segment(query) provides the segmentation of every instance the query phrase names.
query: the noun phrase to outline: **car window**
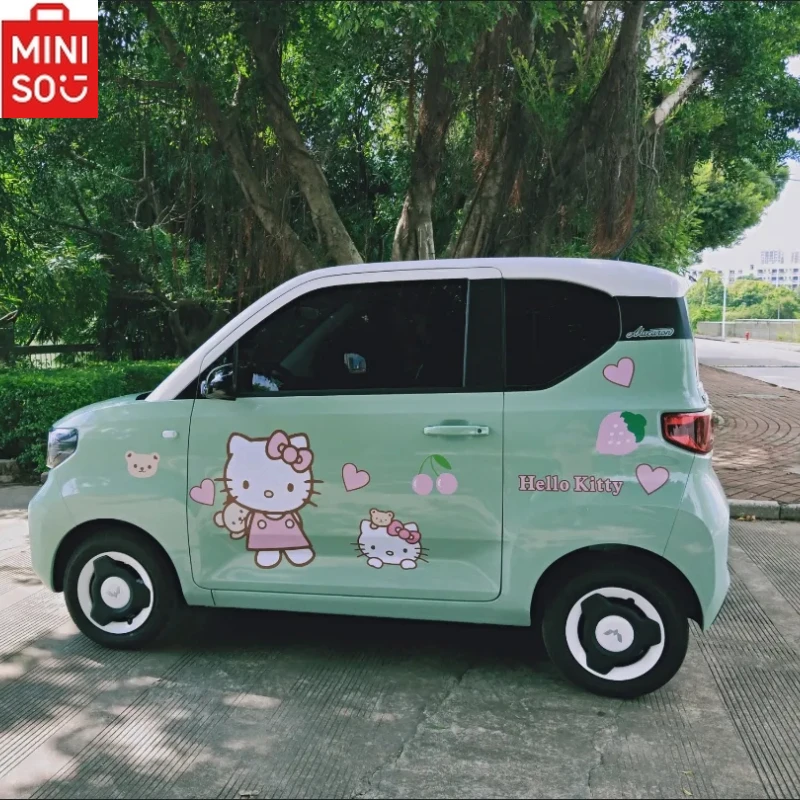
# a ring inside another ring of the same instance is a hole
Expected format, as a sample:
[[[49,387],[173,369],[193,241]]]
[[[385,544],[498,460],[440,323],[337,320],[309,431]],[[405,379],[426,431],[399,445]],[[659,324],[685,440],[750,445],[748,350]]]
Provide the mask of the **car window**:
[[[354,284],[318,289],[290,302],[242,337],[238,350],[238,393],[383,391],[451,390],[463,387],[467,280],[423,281]]]
[[[608,294],[580,285],[559,280],[505,280],[506,378],[506,388],[513,390],[532,390],[548,388],[574,374],[613,346],[620,338],[620,315],[618,301]]]

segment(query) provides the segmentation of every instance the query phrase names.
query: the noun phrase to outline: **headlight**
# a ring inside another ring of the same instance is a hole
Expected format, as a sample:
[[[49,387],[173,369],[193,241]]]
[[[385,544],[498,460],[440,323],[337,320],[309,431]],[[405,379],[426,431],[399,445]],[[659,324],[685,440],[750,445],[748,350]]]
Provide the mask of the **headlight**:
[[[76,451],[78,440],[78,431],[73,428],[55,428],[50,431],[48,435],[47,462],[48,468],[53,468],[59,465]]]

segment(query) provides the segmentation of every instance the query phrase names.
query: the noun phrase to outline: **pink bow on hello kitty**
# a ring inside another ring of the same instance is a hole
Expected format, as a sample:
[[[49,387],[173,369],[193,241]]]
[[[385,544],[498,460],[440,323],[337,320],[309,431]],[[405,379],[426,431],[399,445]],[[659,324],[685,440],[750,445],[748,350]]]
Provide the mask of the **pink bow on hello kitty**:
[[[393,520],[387,528],[387,533],[392,536],[396,536],[411,544],[415,544],[420,541],[421,535],[418,531],[407,530],[399,520]]]
[[[270,459],[275,460],[282,460],[291,466],[296,472],[300,473],[309,469],[313,460],[313,454],[311,450],[306,448],[299,448],[292,445],[286,433],[282,431],[275,431],[269,439],[267,446],[267,454]]]

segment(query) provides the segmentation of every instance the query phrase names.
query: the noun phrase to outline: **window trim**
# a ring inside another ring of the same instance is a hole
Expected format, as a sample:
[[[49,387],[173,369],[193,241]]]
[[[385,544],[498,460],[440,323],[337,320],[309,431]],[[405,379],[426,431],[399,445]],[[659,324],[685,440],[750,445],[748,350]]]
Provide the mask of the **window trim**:
[[[299,298],[321,289],[355,284],[362,285],[371,283],[467,280],[467,303],[465,321],[465,343],[464,354],[465,364],[468,356],[466,335],[469,325],[470,310],[469,306],[470,282],[477,280],[502,280],[501,270],[489,267],[472,267],[462,269],[398,270],[331,276],[323,276],[308,281],[287,291],[270,304],[256,311],[227,336],[204,354],[198,374],[193,381],[196,387],[195,400],[206,400],[198,395],[201,380],[217,359],[239,342],[250,331],[280,309]],[[455,388],[385,389],[307,390],[286,391],[271,393],[241,395],[241,399],[281,397],[322,396],[337,396],[429,394],[457,394],[476,391],[465,386],[462,379],[462,386]]]

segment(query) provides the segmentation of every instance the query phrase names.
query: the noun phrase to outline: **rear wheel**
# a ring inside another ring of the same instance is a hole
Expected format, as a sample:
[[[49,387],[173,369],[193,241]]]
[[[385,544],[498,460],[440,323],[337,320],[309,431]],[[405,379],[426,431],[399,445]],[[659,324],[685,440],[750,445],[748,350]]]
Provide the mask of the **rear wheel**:
[[[94,535],[82,543],[71,556],[65,571],[64,590],[67,607],[76,625],[89,638],[107,647],[118,649],[135,649],[151,642],[164,632],[179,607],[179,593],[172,570],[156,547],[134,534],[122,531]]]
[[[567,678],[581,687],[601,695],[632,698],[652,692],[666,684],[682,665],[688,646],[688,619],[666,587],[642,568],[604,567],[576,575],[564,584],[544,613],[542,629],[545,645],[554,664]]]

